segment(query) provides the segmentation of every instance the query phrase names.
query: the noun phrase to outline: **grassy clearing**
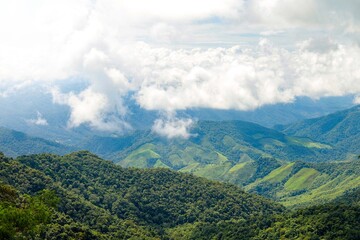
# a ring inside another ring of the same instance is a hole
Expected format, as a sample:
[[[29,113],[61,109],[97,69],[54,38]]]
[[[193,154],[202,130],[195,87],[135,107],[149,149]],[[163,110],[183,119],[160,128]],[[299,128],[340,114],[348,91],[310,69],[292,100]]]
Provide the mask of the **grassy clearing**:
[[[289,191],[295,191],[305,189],[309,187],[313,182],[316,177],[320,175],[320,171],[319,173],[317,170],[310,168],[303,168],[294,175],[285,183],[284,188]]]
[[[263,181],[268,181],[272,183],[279,182],[280,182],[286,178],[291,172],[292,168],[295,163],[289,163],[289,164],[282,166],[276,169],[271,172],[270,173],[270,174],[263,178]]]
[[[304,138],[287,137],[288,141],[294,144],[308,148],[326,149],[331,149],[333,148],[329,145],[317,142],[314,142],[308,139]]]

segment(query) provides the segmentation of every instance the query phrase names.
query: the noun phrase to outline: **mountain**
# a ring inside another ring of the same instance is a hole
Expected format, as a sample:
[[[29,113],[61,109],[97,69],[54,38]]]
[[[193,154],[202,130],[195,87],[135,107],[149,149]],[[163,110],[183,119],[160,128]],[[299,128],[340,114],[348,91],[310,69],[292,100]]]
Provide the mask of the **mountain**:
[[[224,182],[229,182],[243,187],[247,190],[273,199],[289,207],[310,206],[313,202],[324,203],[329,202],[340,196],[346,191],[358,186],[360,181],[360,160],[335,162],[325,156],[338,151],[329,144],[320,143],[303,137],[290,137],[273,129],[269,129],[253,123],[239,121],[219,122],[199,121],[192,130],[193,136],[188,139],[166,139],[147,131],[138,131],[133,134],[118,138],[97,137],[90,140],[85,148],[93,150],[101,154],[114,152],[106,157],[124,167],[151,168],[166,168]]]
[[[360,152],[360,107],[359,105],[349,109],[318,118],[311,119],[278,128],[284,133],[288,135],[300,137],[305,137],[313,139],[316,141],[331,145],[338,149],[336,155],[332,154],[332,157],[337,157],[338,159],[351,158],[356,158]]]
[[[353,161],[320,163],[315,163],[295,162],[287,163],[273,170],[268,174],[245,186],[245,189],[250,192],[254,192],[273,199],[281,203],[286,206],[298,207],[330,202],[340,198],[360,187],[360,160]]]
[[[47,154],[24,156],[13,159],[0,155],[0,239],[165,239],[294,239],[357,239],[360,235],[359,205],[352,203],[334,203],[291,211],[287,211],[281,206],[271,201],[253,194],[246,193],[234,185],[210,181],[205,179],[164,169],[126,169],[103,160],[88,152],[82,151],[63,156],[59,156]],[[346,192],[353,197],[358,191]]]
[[[220,122],[200,121],[192,130],[193,136],[189,139],[167,139],[154,134],[150,131],[136,131],[132,134],[113,138],[97,136],[90,139],[79,147],[91,150],[116,162],[123,167],[154,168],[166,168],[214,180],[232,183],[242,187],[249,191],[271,198],[287,206],[294,207],[311,205],[315,201],[324,203],[342,195],[345,191],[358,186],[359,171],[358,161],[335,163],[310,163],[315,159],[321,159],[323,154],[334,150],[328,145],[319,143],[303,137],[289,137],[282,133],[253,123],[238,121]],[[59,144],[37,138],[30,137],[22,133],[1,128],[0,135],[2,140],[1,149],[12,156],[24,155],[28,153],[47,152],[64,154],[72,149]],[[294,159],[303,159],[311,162],[297,161],[290,161]]]
[[[254,110],[245,111],[231,110],[198,109],[193,109],[181,112],[180,110],[179,115],[183,114],[186,116],[190,116],[196,119],[211,121],[226,121],[239,120],[251,122],[270,128],[279,124],[288,124],[300,121],[300,120],[318,117],[349,108],[355,105],[353,103],[354,96],[345,96],[343,97],[325,97],[318,100],[314,100],[306,97],[298,97],[293,103],[282,103],[271,105],[266,105]]]
[[[199,224],[210,224],[228,221],[235,222],[255,235],[257,233],[248,226],[260,224],[273,214],[284,212],[283,207],[271,201],[253,194],[246,193],[234,185],[213,182],[205,179],[164,169],[141,170],[137,169],[125,169],[103,160],[88,152],[77,152],[62,157],[48,154],[25,156],[13,160],[0,155],[0,172],[1,186],[9,186],[24,194],[39,196],[45,191],[53,191],[59,199],[57,210],[53,220],[47,223],[38,235],[44,234],[42,239],[53,239],[54,235],[60,231],[64,224],[70,225],[66,231],[76,235],[78,231],[86,231],[92,233],[92,239],[127,239],[131,237],[135,239],[167,239],[168,234],[176,227],[193,225],[193,228]],[[4,191],[0,192],[0,196],[5,196]],[[0,226],[0,234],[4,230]]]
[[[285,161],[299,160],[316,161],[323,160],[319,157],[324,152],[332,151],[331,146],[319,143],[306,138],[289,137],[280,132],[252,123],[240,121],[215,122],[211,121],[199,121],[190,132],[194,135],[188,139],[168,139],[155,134],[150,131],[137,131],[132,134],[119,137],[92,137],[80,147],[92,151],[125,167],[153,168],[157,167],[168,168],[182,172],[186,172],[216,180],[225,181],[241,185],[249,183],[278,167]]]
[[[124,166],[149,167],[154,166],[157,162],[163,166],[167,166],[173,169],[179,170],[192,164],[207,164],[223,162],[238,163],[242,158],[255,159],[262,157],[273,157],[282,160],[296,160],[300,159],[310,161],[320,161],[317,157],[321,152],[331,152],[332,146],[319,143],[307,138],[301,137],[290,137],[280,132],[253,123],[241,121],[224,121],[220,122],[212,121],[198,121],[191,131],[192,135],[189,139],[167,139],[149,131],[137,131],[131,134],[120,137],[95,137],[88,140],[81,147],[98,153]]]
[[[42,153],[48,153],[63,154],[71,152],[73,148],[54,142],[43,139],[42,138],[32,137],[24,133],[0,127],[0,151],[5,153],[6,155],[14,157],[16,156],[29,154]]]

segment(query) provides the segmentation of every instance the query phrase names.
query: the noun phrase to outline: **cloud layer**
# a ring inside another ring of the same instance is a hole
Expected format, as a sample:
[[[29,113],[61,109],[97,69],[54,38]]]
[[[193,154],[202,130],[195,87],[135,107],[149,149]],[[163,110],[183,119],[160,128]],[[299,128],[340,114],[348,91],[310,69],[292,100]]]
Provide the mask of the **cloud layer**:
[[[29,124],[43,126],[47,126],[48,124],[47,120],[45,119],[39,111],[37,111],[37,118],[35,119],[29,119],[25,121]]]
[[[107,1],[62,1],[56,4],[38,0],[32,2],[16,0],[0,3],[0,54],[0,96],[16,94],[16,90],[38,82],[50,85],[55,103],[68,105],[71,110],[68,126],[75,127],[85,124],[104,131],[120,131],[132,127],[123,121],[128,111],[123,99],[131,95],[142,108],[168,114],[154,122],[153,130],[161,135],[189,137],[188,130],[192,124],[191,120],[176,118],[176,111],[192,108],[205,108],[251,110],[267,104],[285,103],[293,101],[297,96],[307,96],[313,98],[351,94],[360,94],[360,49],[359,45],[360,19],[356,10],[360,8],[358,1],[312,0],[297,1],[293,0],[229,0],[167,1],[163,0],[147,1],[143,0]],[[69,77],[85,79],[89,82],[88,87],[79,92],[62,92],[53,84],[57,81],[68,81]]]

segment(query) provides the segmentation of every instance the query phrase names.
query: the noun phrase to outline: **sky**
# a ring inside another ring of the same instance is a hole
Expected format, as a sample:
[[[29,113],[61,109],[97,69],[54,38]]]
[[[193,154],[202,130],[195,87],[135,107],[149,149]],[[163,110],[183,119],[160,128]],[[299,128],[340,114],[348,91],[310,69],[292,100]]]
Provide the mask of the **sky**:
[[[0,0],[0,99],[16,95],[18,90],[33,86],[44,86],[52,96],[53,103],[68,106],[71,112],[68,122],[68,128],[75,128],[84,124],[101,131],[120,132],[132,126],[123,120],[129,112],[124,99],[130,96],[142,109],[159,111],[159,118],[153,123],[153,131],[168,137],[189,137],[194,119],[177,118],[176,111],[197,108],[251,110],[268,104],[290,103],[303,96],[315,99],[327,96],[355,95],[354,102],[360,104],[360,1],[356,0],[196,0],[64,0],[60,1],[42,0]],[[87,81],[87,87],[79,91],[62,91],[59,86],[69,83],[75,79]],[[30,121],[44,125],[48,124],[42,113],[36,113],[38,118]]]

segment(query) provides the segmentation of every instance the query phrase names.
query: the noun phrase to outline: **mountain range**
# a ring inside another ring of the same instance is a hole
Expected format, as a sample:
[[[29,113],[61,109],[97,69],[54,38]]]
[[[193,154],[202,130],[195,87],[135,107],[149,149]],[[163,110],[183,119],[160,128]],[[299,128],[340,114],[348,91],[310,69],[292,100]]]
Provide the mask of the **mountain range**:
[[[0,155],[0,239],[165,239],[313,239],[357,239],[360,235],[358,189],[346,192],[345,199],[340,197],[325,205],[313,206],[295,211],[286,210],[283,206],[265,198],[243,191],[235,185],[211,181],[188,174],[162,169],[147,169],[123,168],[85,151],[81,151],[62,156],[47,154],[24,156],[13,159]]]
[[[360,152],[358,144],[359,115],[360,107],[355,107],[318,118],[303,121],[289,125],[278,126],[274,129],[264,127],[254,123],[239,121],[198,121],[191,130],[192,136],[188,139],[168,139],[160,136],[149,130],[138,130],[120,137],[93,136],[87,138],[78,147],[68,146],[39,138],[32,137],[17,131],[1,128],[0,135],[1,144],[0,150],[10,156],[47,152],[59,154],[65,154],[75,150],[85,149],[91,151],[124,167],[149,168],[166,168],[214,180],[232,183],[242,187],[249,191],[271,198],[289,207],[297,207],[305,205],[310,205],[314,202],[328,202],[340,196],[345,192],[359,186],[359,162],[357,158]]]
[[[93,135],[108,136],[113,134],[103,133],[86,125],[82,125],[76,128],[68,128],[68,120],[71,114],[71,110],[66,106],[57,104],[53,102],[53,97],[49,88],[38,86],[33,86],[25,89],[18,89],[16,94],[9,94],[5,97],[0,99],[0,112],[5,113],[0,116],[0,126],[10,129],[23,132],[30,135],[46,139],[67,145],[77,146]],[[233,110],[223,110],[196,108],[183,111],[178,111],[178,117],[183,117],[197,119],[200,121],[228,121],[239,120],[253,122],[269,128],[279,124],[288,124],[297,122],[304,119],[323,116],[330,113],[349,108],[354,105],[353,100],[354,96],[345,96],[343,97],[327,97],[316,100],[304,97],[295,99],[293,103],[269,105],[264,106],[254,110],[245,111]],[[151,128],[153,121],[159,117],[157,111],[150,111],[142,109],[134,100],[131,96],[124,99],[124,103],[127,107],[127,113],[124,120],[131,125],[133,129],[144,130]],[[87,83],[80,80],[64,85],[59,84],[59,87],[62,92],[67,93],[71,92],[76,93],[81,91],[87,87]],[[130,133],[126,131],[123,133],[116,133],[120,135]]]
[[[49,152],[51,153],[64,154],[72,151],[75,149],[72,147],[63,145],[52,141],[37,137],[33,137],[21,132],[0,127],[0,151],[4,153],[8,156],[12,156],[13,157],[21,155]]]

